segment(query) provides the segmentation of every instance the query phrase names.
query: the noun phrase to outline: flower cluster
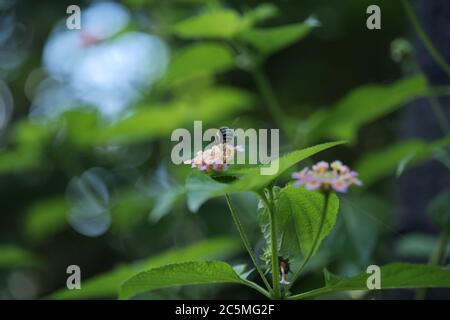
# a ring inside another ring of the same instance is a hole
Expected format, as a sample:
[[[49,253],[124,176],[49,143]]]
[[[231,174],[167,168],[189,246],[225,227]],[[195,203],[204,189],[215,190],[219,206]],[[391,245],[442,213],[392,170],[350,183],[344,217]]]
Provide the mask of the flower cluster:
[[[237,152],[243,151],[243,148],[240,146],[234,146],[230,144],[226,143],[225,144],[219,143],[221,144],[214,145],[206,150],[197,152],[196,156],[192,160],[188,160],[183,163],[187,164],[191,164],[192,168],[197,168],[202,171],[216,171],[218,172],[226,170],[228,166],[228,163],[232,162]]]
[[[294,185],[298,186],[305,185],[308,190],[318,190],[323,191],[332,189],[338,192],[346,192],[351,185],[361,186],[362,182],[357,178],[358,174],[357,172],[350,170],[350,168],[344,165],[339,161],[335,161],[330,164],[324,161],[320,161],[312,167],[312,170],[305,168],[302,171],[293,173],[292,178],[297,180]]]

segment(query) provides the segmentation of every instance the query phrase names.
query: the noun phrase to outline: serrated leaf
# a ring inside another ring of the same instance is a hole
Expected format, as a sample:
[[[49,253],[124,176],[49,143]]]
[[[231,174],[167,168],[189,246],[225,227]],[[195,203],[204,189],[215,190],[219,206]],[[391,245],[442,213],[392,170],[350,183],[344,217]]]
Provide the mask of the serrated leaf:
[[[319,24],[317,20],[313,18],[309,18],[305,22],[282,26],[260,29],[252,29],[246,30],[238,34],[238,39],[249,44],[257,49],[257,50],[266,55],[282,49],[304,38],[313,28],[318,26]]]
[[[422,288],[445,287],[450,287],[450,268],[439,267],[430,265],[406,263],[393,263],[380,267],[381,275],[381,289],[409,289]],[[325,279],[332,279],[332,281],[328,281],[324,287],[290,297],[290,299],[301,299],[310,298],[322,294],[339,291],[368,290],[367,285],[367,281],[370,274],[363,272],[352,277],[344,278],[340,278],[334,275],[330,278],[329,274]]]
[[[203,260],[218,258],[224,258],[239,252],[241,246],[237,240],[230,238],[215,238],[200,242],[184,248],[171,250],[151,257],[143,261],[139,261],[132,264],[120,266],[113,270],[93,277],[89,279],[83,280],[81,290],[74,290],[62,289],[52,294],[50,298],[59,299],[77,299],[113,297],[117,295],[120,286],[125,280],[142,271],[151,268],[156,268],[166,264],[182,262],[188,261]]]
[[[208,261],[206,262],[188,262],[168,265],[161,267],[152,269],[139,273],[127,280],[121,285],[119,297],[122,299],[127,299],[141,293],[157,289],[166,288],[176,286],[221,283],[230,283],[245,284],[244,280],[238,275],[230,265],[224,262],[216,261]]]
[[[224,195],[227,193],[244,192],[252,191],[256,192],[262,189],[297,163],[319,152],[344,143],[342,140],[337,142],[331,142],[318,145],[289,153],[273,161],[272,165],[278,166],[278,171],[272,175],[261,175],[260,167],[253,167],[243,170],[235,181],[228,184],[224,183],[219,183],[209,176],[203,173],[195,172],[188,177],[186,185],[188,206],[191,211],[197,211],[202,204],[207,200],[216,197]]]
[[[314,240],[319,231],[320,223],[324,206],[324,196],[321,192],[307,190],[306,188],[289,185],[281,190],[277,204],[277,218],[279,230],[289,230],[288,227],[292,226],[293,232],[282,234],[283,240],[281,250],[283,250],[283,246],[287,248],[292,247],[291,243],[296,243],[300,247],[303,257],[306,257],[312,248]],[[329,195],[328,207],[323,228],[319,236],[317,245],[312,255],[316,253],[323,239],[328,235],[335,225],[339,207],[339,198],[333,193]],[[297,252],[288,252],[288,256],[295,256]]]

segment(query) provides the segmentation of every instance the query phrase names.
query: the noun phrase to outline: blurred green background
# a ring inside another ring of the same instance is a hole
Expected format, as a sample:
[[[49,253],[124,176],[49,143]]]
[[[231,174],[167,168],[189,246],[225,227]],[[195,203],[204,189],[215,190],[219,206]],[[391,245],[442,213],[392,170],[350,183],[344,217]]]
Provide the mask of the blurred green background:
[[[170,133],[177,128],[193,129],[193,120],[202,120],[205,127],[281,128],[281,153],[326,141],[345,139],[349,144],[317,155],[314,160],[340,159],[359,171],[365,187],[343,197],[336,229],[326,240],[301,282],[301,290],[322,285],[321,269],[326,266],[336,274],[348,275],[365,270],[368,264],[383,264],[394,260],[426,262],[435,245],[439,227],[426,214],[449,202],[448,146],[449,80],[415,36],[400,1],[363,0],[245,1],[172,0],[162,1],[128,0],[119,2],[81,1],[82,30],[69,30],[65,27],[66,9],[74,1],[38,1],[2,0],[0,8],[0,299],[68,298],[116,298],[119,283],[142,268],[191,259],[224,258],[236,264],[248,263],[223,199],[209,201],[196,213],[188,212],[183,185],[190,168],[172,164]],[[447,62],[450,56],[449,39],[450,4],[446,1],[414,1],[420,21]],[[223,286],[159,290],[142,298],[258,298],[248,289]],[[247,194],[234,197],[243,221],[259,254],[263,243],[256,216],[256,197]],[[65,291],[68,265],[81,266],[83,290]],[[366,29],[366,8],[375,3],[382,9],[382,30]],[[387,293],[340,295],[336,298],[413,298],[413,292],[396,291]],[[450,298],[448,290],[433,290],[432,298]]]

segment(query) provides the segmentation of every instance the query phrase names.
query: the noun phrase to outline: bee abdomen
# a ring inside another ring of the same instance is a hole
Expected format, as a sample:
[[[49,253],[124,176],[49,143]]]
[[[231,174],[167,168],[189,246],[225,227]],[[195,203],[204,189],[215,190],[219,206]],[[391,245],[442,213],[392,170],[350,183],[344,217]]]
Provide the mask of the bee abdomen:
[[[225,144],[226,143],[231,144],[233,143],[234,133],[233,129],[231,129],[227,127],[221,127],[219,130],[221,141],[221,142]]]

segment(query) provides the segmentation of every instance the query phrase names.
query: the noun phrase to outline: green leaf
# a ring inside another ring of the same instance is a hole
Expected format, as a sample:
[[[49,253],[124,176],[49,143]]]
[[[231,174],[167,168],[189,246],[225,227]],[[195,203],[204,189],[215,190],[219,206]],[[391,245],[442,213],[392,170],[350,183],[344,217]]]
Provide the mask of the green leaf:
[[[363,187],[367,187],[379,180],[394,173],[400,164],[408,157],[408,164],[410,167],[421,163],[427,160],[433,156],[435,152],[442,148],[447,147],[450,143],[450,138],[444,138],[431,143],[427,143],[421,140],[411,140],[391,145],[383,149],[372,152],[365,155],[359,160],[355,166],[355,168],[364,184]]]
[[[258,5],[245,13],[243,19],[243,24],[248,27],[250,27],[260,22],[274,17],[278,15],[280,13],[279,12],[278,8],[274,5],[270,3],[264,3]]]
[[[184,188],[176,186],[172,186],[172,187],[159,195],[157,200],[150,213],[149,218],[151,222],[155,222],[159,221],[162,217],[166,216],[172,209],[175,204],[184,196]]]
[[[144,223],[149,212],[152,208],[153,203],[147,194],[141,193],[132,188],[122,190],[116,193],[114,205],[111,209],[112,220],[111,231],[114,233],[120,233],[132,231],[134,227],[141,223]]]
[[[277,204],[277,211],[278,228],[281,230],[287,230],[291,227],[292,232],[282,234],[282,238],[281,251],[284,248],[292,248],[292,243],[296,243],[300,247],[303,257],[306,257],[312,248],[315,238],[318,233],[324,204],[324,196],[321,192],[307,190],[305,187],[297,187],[293,185],[289,185],[281,190]],[[335,224],[339,207],[339,198],[333,193],[331,193],[329,199],[325,222],[319,237],[317,245],[312,255],[316,253],[322,241],[331,231]],[[297,252],[286,252],[285,254],[291,257],[295,256]]]
[[[211,11],[180,21],[173,26],[172,31],[174,34],[182,38],[222,38],[227,39],[231,38],[241,29],[242,23],[241,19],[238,13],[233,10],[225,9],[217,10]]]
[[[13,269],[23,267],[30,267],[35,266],[39,264],[39,260],[36,255],[17,246],[13,245],[0,245],[0,269]]]
[[[450,269],[436,266],[419,264],[405,263],[394,263],[381,267],[381,289],[406,289],[442,287],[450,287]],[[334,275],[331,278],[329,272],[327,277],[325,277],[326,283],[324,287],[290,297],[290,299],[300,299],[309,298],[326,293],[340,291],[363,290],[368,290],[367,285],[367,279],[371,274],[363,272],[355,276],[347,278],[340,278]]]
[[[161,4],[161,0],[125,0],[124,2],[127,6],[136,7],[147,7],[150,5],[157,5]],[[172,5],[178,4],[185,5],[189,5],[196,6],[204,4],[209,4],[207,3],[211,0],[165,0],[166,3],[170,3]]]
[[[217,196],[226,194],[222,192],[227,188],[227,184],[220,183],[213,179],[209,176],[201,172],[194,172],[188,176],[186,182],[187,198],[187,202],[188,206],[191,211],[196,212],[202,204],[212,197],[217,194]]]
[[[261,175],[260,169],[267,166],[257,167],[253,167],[247,168],[240,172],[240,176],[235,181],[228,184],[217,182],[209,176],[200,172],[195,172],[188,177],[186,182],[187,198],[188,206],[190,210],[196,212],[203,203],[209,199],[223,195],[227,193],[244,192],[252,191],[257,192],[265,187],[297,163],[319,152],[344,143],[343,141],[338,141],[321,144],[300,150],[295,151],[285,155],[280,158],[273,161],[272,166],[278,166],[278,171],[272,175]]]
[[[450,286],[450,269],[428,265],[408,263],[393,263],[380,268],[381,272],[381,289],[411,288],[428,287],[446,287]],[[367,279],[370,274],[364,272],[352,277],[340,279],[331,284],[331,287],[335,290],[367,290]]]
[[[189,81],[196,77],[214,74],[232,69],[235,66],[233,54],[230,48],[224,45],[213,43],[199,43],[186,47],[176,55],[174,57],[169,66],[169,68],[162,82],[168,84],[172,83],[176,84],[185,81]]]
[[[429,234],[411,233],[413,234],[408,234],[398,239],[395,246],[395,255],[404,258],[419,260],[426,260],[430,258],[430,253],[434,251],[436,246],[437,241],[437,237]],[[447,246],[447,249],[444,258],[450,256],[450,246]]]
[[[450,233],[450,189],[447,189],[439,194],[432,200],[427,209],[428,213],[431,217],[434,222],[441,228],[446,230]]]
[[[351,141],[355,140],[360,127],[376,120],[396,110],[407,103],[428,93],[427,81],[424,76],[419,75],[412,77],[400,80],[390,85],[366,85],[353,90],[343,98],[339,102],[326,112],[319,111],[319,114],[313,114],[310,119],[309,137],[313,142],[322,138],[343,139]]]
[[[217,87],[199,95],[189,96],[165,105],[156,105],[144,107],[133,115],[109,127],[103,128],[96,137],[93,137],[94,143],[98,144],[113,143],[128,143],[140,141],[152,138],[168,137],[174,129],[191,126],[195,120],[202,119],[203,123],[207,124],[225,119],[238,112],[249,109],[252,105],[253,101],[253,96],[245,91],[229,87]]]
[[[380,231],[385,228],[391,209],[389,204],[381,198],[365,193],[360,195],[352,195],[340,197],[340,208],[335,232],[331,241],[331,250],[336,257],[342,257],[354,263],[355,267],[366,266],[370,259],[374,250]]]
[[[67,217],[68,205],[66,199],[63,197],[55,197],[38,202],[32,205],[29,209],[26,218],[24,228],[25,233],[30,240],[39,242],[59,232],[67,227]]]
[[[34,148],[38,145],[47,143],[52,136],[56,128],[53,124],[46,124],[45,126],[41,124],[22,119],[17,122],[13,128],[12,139],[18,146],[26,146],[29,148]]]
[[[267,55],[285,48],[307,36],[313,28],[319,26],[319,22],[314,18],[308,18],[305,22],[282,26],[260,29],[251,29],[243,31],[238,34],[238,39],[249,44],[254,47],[262,53]]]
[[[75,110],[71,110],[64,113],[61,116],[59,125],[63,125],[65,130],[66,138],[70,143],[80,148],[88,148],[92,146],[92,142],[96,140],[92,138],[98,135],[99,128],[103,126],[102,120],[98,113],[92,110],[86,109],[79,109]]]
[[[425,142],[418,140],[411,140],[409,141],[391,145],[384,149],[369,153],[365,155],[359,160],[355,166],[355,168],[364,184],[366,188],[376,181],[394,172],[400,162],[407,156],[416,153],[426,147]],[[412,159],[408,162],[412,163]]]
[[[59,299],[78,299],[116,297],[120,286],[125,280],[142,271],[151,268],[156,268],[167,264],[183,262],[187,261],[212,259],[228,257],[238,252],[241,247],[239,242],[231,238],[215,238],[200,242],[184,248],[171,250],[151,257],[145,260],[131,264],[120,266],[109,272],[95,276],[89,279],[83,280],[82,286],[80,290],[74,290],[62,289],[52,294],[50,298]]]
[[[41,156],[40,151],[33,148],[21,147],[16,149],[0,152],[0,174],[13,173],[22,171],[35,169],[42,165],[43,161]]]
[[[127,299],[141,293],[157,289],[166,288],[176,286],[221,283],[232,283],[245,284],[245,280],[241,279],[231,266],[226,263],[218,261],[208,261],[204,262],[188,262],[168,265],[161,267],[148,270],[137,274],[123,283],[120,289],[120,299]]]
[[[413,160],[416,155],[415,153],[410,153],[406,155],[398,164],[396,172],[396,177],[398,178],[401,176],[408,166],[410,164],[411,160]]]

